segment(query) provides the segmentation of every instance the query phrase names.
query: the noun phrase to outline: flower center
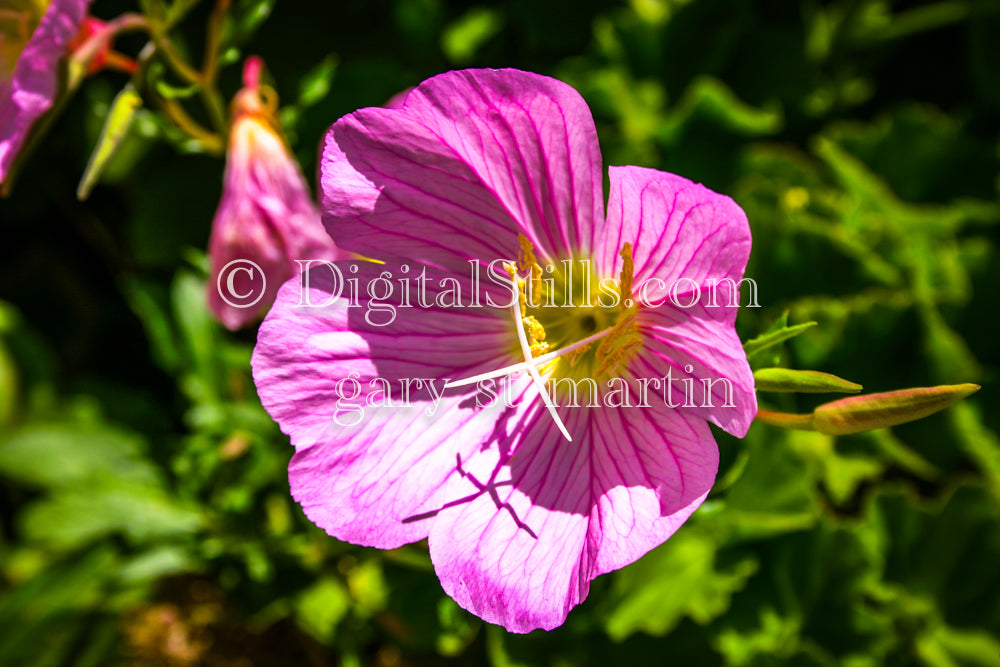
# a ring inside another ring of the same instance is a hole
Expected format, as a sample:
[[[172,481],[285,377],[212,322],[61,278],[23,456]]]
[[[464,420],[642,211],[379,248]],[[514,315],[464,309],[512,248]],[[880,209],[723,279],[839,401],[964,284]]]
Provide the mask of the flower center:
[[[5,0],[0,8],[0,82],[10,81],[13,77],[17,61],[41,20],[49,4],[49,0]]]
[[[558,268],[551,264],[542,267],[538,262],[532,245],[526,237],[520,236],[520,252],[516,266],[507,265],[517,297],[511,309],[517,340],[515,353],[524,360],[509,367],[448,383],[445,388],[467,385],[520,372],[527,372],[531,377],[544,404],[566,439],[572,440],[556,410],[556,404],[541,377],[542,371],[552,380],[557,402],[564,392],[571,391],[574,399],[577,394],[576,383],[589,380],[595,400],[599,391],[598,382],[616,373],[621,364],[632,358],[641,342],[635,327],[636,306],[632,298],[633,259],[630,243],[625,243],[621,251],[623,266],[618,283],[608,279],[598,281],[593,275],[588,261],[563,260]],[[560,380],[570,380],[564,386]]]
[[[553,353],[551,360],[540,368],[554,378],[601,380],[616,372],[620,364],[631,358],[640,342],[634,326],[636,307],[632,299],[633,262],[631,244],[625,243],[622,249],[623,266],[618,280],[600,279],[592,273],[589,261],[571,259],[541,267],[534,254],[532,244],[522,236],[515,280],[519,280],[520,312],[529,340],[529,347],[534,358]]]

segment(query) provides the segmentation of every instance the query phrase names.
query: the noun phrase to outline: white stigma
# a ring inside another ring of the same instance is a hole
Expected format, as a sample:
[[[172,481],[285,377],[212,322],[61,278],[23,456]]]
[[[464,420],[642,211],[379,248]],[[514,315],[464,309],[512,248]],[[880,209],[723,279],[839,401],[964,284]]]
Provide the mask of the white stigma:
[[[532,378],[542,400],[560,431],[569,442],[572,438],[560,417],[553,402],[546,389],[545,384],[538,371],[538,367],[601,339],[612,331],[614,327],[610,327],[563,348],[537,357],[532,356],[520,311],[520,291],[516,274],[512,280],[514,292],[514,297],[511,309],[524,361],[496,370],[487,372],[459,380],[452,381],[445,384],[444,389],[470,385],[489,379],[511,375],[517,372],[527,371]]]

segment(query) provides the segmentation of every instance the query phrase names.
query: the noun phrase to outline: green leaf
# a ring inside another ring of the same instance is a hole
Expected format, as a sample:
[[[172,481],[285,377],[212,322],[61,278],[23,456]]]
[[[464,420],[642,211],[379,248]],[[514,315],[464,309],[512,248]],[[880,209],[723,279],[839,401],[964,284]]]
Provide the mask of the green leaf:
[[[188,86],[175,86],[161,79],[158,79],[153,83],[157,93],[162,97],[166,99],[186,99],[194,96],[200,91],[201,87],[200,83],[195,83]]]
[[[807,322],[789,327],[784,325],[779,329],[767,332],[744,343],[743,347],[748,357],[750,357],[766,349],[779,344],[785,341],[800,335],[810,328],[817,325],[817,322]]]
[[[918,641],[916,649],[918,654],[926,664],[936,667],[1000,667],[1000,642],[997,638],[982,630],[955,629],[941,624],[935,624],[932,630],[924,634]]]
[[[640,630],[658,636],[666,634],[686,616],[703,625],[727,611],[733,593],[742,589],[746,581],[757,569],[757,561],[746,557],[720,572],[716,567],[716,544],[710,536],[694,527],[685,527],[678,531],[671,539],[619,573],[614,580],[611,593],[615,600],[612,610],[605,619],[605,630],[617,642]]]
[[[251,37],[270,16],[274,9],[277,0],[239,0],[230,11],[231,20],[227,20],[227,30],[223,42],[224,46],[241,43]]]
[[[32,504],[21,514],[20,523],[27,539],[53,545],[64,549],[76,546],[112,533],[123,533],[136,543],[176,535],[188,534],[198,529],[202,522],[201,517],[197,510],[183,506],[155,486],[120,483],[65,490]]]
[[[334,54],[329,54],[302,77],[299,82],[299,93],[296,105],[301,108],[306,108],[314,105],[323,100],[328,94],[339,63],[339,58]]]
[[[123,563],[117,572],[118,580],[126,584],[133,584],[145,582],[151,582],[167,576],[176,575],[196,570],[198,566],[193,557],[185,550],[176,546],[166,545],[155,547]]]
[[[680,101],[664,121],[659,130],[660,139],[668,144],[674,142],[694,115],[700,114],[708,117],[727,128],[741,135],[754,136],[772,134],[780,130],[783,124],[783,114],[780,106],[770,103],[763,108],[755,108],[740,100],[732,90],[720,80],[710,76],[701,76],[688,87]]]
[[[848,503],[863,482],[878,479],[886,466],[873,455],[859,454],[848,455],[837,450],[835,437],[821,433],[796,431],[786,435],[789,445],[796,455],[811,467],[814,475],[827,490],[834,503],[841,505]]]
[[[75,422],[57,423],[28,424],[0,440],[0,474],[20,482],[55,489],[68,489],[106,480],[115,480],[124,483],[155,484],[158,476],[152,466],[142,458],[142,440],[135,435],[105,425]]]
[[[6,427],[13,415],[17,406],[20,381],[17,365],[4,340],[0,337],[0,427]]]
[[[959,487],[939,502],[918,504],[912,494],[900,489],[890,489],[874,498],[866,511],[867,520],[884,531],[884,580],[906,591],[908,597],[932,600],[942,621],[953,627],[979,627],[1000,637],[1000,573],[995,566],[1000,560],[1000,512],[985,488],[975,483]]]
[[[733,539],[769,536],[812,526],[819,518],[820,514],[816,490],[808,468],[802,460],[793,454],[784,437],[776,437],[773,430],[754,426],[742,444],[749,450],[750,458],[742,475],[733,484],[725,495],[725,508],[717,518],[733,533]]]
[[[325,576],[316,582],[299,596],[294,604],[295,615],[300,626],[319,641],[328,642],[334,638],[336,627],[350,610],[351,606],[350,596],[339,580]]]
[[[71,664],[80,643],[87,640],[88,621],[84,613],[99,610],[106,597],[106,590],[116,571],[117,561],[112,549],[106,545],[84,553],[78,553],[54,563],[24,584],[0,596],[0,664],[32,667]]]
[[[446,56],[452,63],[459,64],[467,63],[472,60],[477,50],[486,42],[500,31],[503,26],[503,19],[501,14],[495,10],[481,7],[471,9],[445,29],[441,39],[441,46]]]
[[[1000,437],[983,423],[981,413],[974,405],[967,402],[962,402],[953,406],[949,415],[954,436],[967,455],[977,466],[985,478],[999,507],[1000,505]]]
[[[135,436],[102,424],[69,422],[28,424],[0,443],[0,473],[19,483],[47,488],[50,494],[30,504],[17,518],[27,539],[54,545],[66,549],[112,533],[122,533],[137,542],[170,535],[190,533],[201,525],[202,518],[198,511],[183,505],[170,496],[155,465],[143,457],[143,442]]]
[[[170,373],[176,373],[180,368],[182,353],[170,318],[165,289],[158,290],[159,285],[136,278],[125,278],[122,284],[121,289],[131,309],[142,324],[154,359],[163,369]]]
[[[386,605],[388,596],[388,589],[380,562],[375,560],[367,560],[352,568],[347,574],[347,582],[350,593],[359,610],[367,614],[372,614],[383,609]]]
[[[221,343],[221,329],[208,310],[205,290],[206,286],[204,281],[189,271],[178,272],[172,286],[171,295],[174,316],[184,345],[188,362],[187,366],[193,373],[188,376],[187,390],[190,396],[198,402],[216,403],[222,397],[224,366],[218,354]]]
[[[441,628],[435,643],[438,652],[442,655],[451,657],[461,655],[469,646],[476,637],[480,625],[474,617],[464,610],[453,600],[447,597],[440,597],[437,606],[437,615]]]

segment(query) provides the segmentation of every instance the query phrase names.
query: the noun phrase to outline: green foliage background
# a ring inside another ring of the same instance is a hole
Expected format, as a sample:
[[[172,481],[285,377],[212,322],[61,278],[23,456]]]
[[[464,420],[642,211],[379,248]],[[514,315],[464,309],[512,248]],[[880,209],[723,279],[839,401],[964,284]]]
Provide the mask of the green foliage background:
[[[922,422],[851,437],[780,431],[757,423],[742,442],[719,434],[722,467],[711,498],[671,540],[628,568],[595,580],[588,598],[559,630],[516,637],[466,614],[442,593],[422,544],[386,553],[339,543],[309,523],[289,496],[285,470],[292,449],[259,405],[248,371],[254,331],[228,334],[205,311],[205,246],[221,186],[222,160],[194,152],[149,111],[140,115],[127,145],[84,205],[72,193],[122,76],[107,73],[85,83],[31,159],[12,196],[0,208],[0,665],[493,665],[497,667],[592,664],[1000,666],[1000,449],[997,225],[1000,213],[1000,2],[993,0],[787,2],[783,0],[513,0],[495,3],[436,0],[314,3],[235,0],[225,43],[224,92],[239,87],[237,61],[250,52],[263,55],[283,104],[287,133],[307,173],[315,172],[317,144],[326,128],[343,113],[376,104],[440,71],[467,66],[510,66],[553,75],[577,86],[594,111],[606,164],[641,164],[675,172],[732,195],[747,211],[755,239],[750,268],[763,308],[741,310],[738,324],[744,339],[759,334],[787,311],[790,323],[817,320],[820,325],[755,362],[828,371],[864,384],[867,391],[979,381],[980,394]],[[197,55],[212,2],[197,3],[176,34]],[[805,412],[823,399],[762,394],[771,408]],[[126,2],[97,0],[92,11],[105,19],[133,8]]]

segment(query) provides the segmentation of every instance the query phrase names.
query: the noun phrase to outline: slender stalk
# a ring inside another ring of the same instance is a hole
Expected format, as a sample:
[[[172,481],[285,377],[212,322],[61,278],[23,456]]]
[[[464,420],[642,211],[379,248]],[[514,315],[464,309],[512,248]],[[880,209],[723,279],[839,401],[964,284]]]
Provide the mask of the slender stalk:
[[[217,72],[218,53],[224,21],[230,5],[230,0],[217,0],[216,4],[209,19],[207,31],[206,44],[202,69],[202,74],[206,82],[214,82]]]
[[[755,420],[774,426],[781,428],[799,430],[816,430],[813,424],[813,416],[810,414],[796,414],[779,412],[760,409],[756,415]]]
[[[201,84],[202,80],[201,73],[195,68],[188,64],[177,51],[161,26],[152,23],[150,30],[151,37],[163,59],[174,72],[188,83],[193,84]]]
[[[189,116],[182,106],[173,100],[154,95],[154,99],[174,124],[184,132],[202,144],[205,149],[214,154],[221,155],[225,148],[225,141],[222,136],[203,127]]]
[[[224,21],[230,5],[229,0],[218,0],[208,20],[206,42],[203,58],[202,68],[198,75],[199,93],[206,110],[213,124],[218,132],[223,135],[228,134],[228,117],[225,103],[216,87],[218,55]]]

